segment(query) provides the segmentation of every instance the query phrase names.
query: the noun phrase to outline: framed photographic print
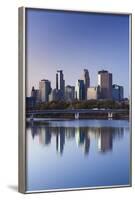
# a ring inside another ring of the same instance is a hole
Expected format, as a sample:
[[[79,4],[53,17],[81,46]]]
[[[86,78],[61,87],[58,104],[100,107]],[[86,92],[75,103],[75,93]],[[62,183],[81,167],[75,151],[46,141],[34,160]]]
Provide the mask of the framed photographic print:
[[[90,189],[95,188],[122,187],[131,186],[131,145],[132,147],[131,118],[131,15],[130,13],[106,13],[83,11],[57,10],[33,8],[25,8],[23,7],[19,9],[19,192],[26,193]]]

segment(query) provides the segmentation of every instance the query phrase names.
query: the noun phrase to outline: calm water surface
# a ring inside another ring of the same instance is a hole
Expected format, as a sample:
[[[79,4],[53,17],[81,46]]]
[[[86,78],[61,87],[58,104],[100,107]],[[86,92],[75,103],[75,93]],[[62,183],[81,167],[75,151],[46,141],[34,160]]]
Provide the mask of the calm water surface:
[[[47,121],[43,124],[33,123],[29,124],[26,131],[27,143],[27,191],[58,189],[62,189],[86,187],[106,186],[125,185],[130,184],[130,143],[129,122],[125,120],[74,120],[60,121],[56,120],[54,121]]]

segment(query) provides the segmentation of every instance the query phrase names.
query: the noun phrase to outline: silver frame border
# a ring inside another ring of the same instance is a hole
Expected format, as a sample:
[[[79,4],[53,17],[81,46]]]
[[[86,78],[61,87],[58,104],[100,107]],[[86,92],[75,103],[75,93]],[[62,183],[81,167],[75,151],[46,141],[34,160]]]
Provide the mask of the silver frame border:
[[[19,56],[18,60],[19,64],[18,76],[19,80],[18,79],[19,85],[18,89],[19,89],[18,93],[19,105],[19,111],[18,115],[19,119],[19,128],[18,147],[18,187],[18,191],[22,193],[26,193],[26,148],[25,127],[26,120],[25,117],[25,93],[26,89],[25,78],[25,71],[26,67],[25,62],[25,9],[26,8],[23,7],[19,8],[19,27],[18,25],[19,31],[19,38],[18,45],[19,51],[18,56]]]
[[[48,192],[79,191],[83,190],[100,189],[111,189],[116,188],[131,187],[132,185],[132,13],[120,12],[111,12],[92,11],[88,10],[88,11],[83,10],[57,9],[48,8],[28,7],[21,7],[20,6],[18,15],[19,19],[18,32],[19,36],[18,45],[19,50],[18,55],[18,63],[19,67],[18,74],[18,81],[19,85],[18,90],[18,99],[19,103],[18,116],[18,125],[19,123],[18,130],[18,192],[20,192],[24,194],[41,193]],[[61,12],[86,13],[105,14],[124,15],[128,15],[129,17],[129,77],[130,105],[129,121],[130,127],[130,173],[130,183],[127,185],[119,185],[105,186],[89,187],[73,188],[59,189],[39,190],[31,191],[27,191],[26,184],[26,147],[26,114],[25,108],[26,108],[26,75],[26,11],[27,9],[52,11],[57,12]]]

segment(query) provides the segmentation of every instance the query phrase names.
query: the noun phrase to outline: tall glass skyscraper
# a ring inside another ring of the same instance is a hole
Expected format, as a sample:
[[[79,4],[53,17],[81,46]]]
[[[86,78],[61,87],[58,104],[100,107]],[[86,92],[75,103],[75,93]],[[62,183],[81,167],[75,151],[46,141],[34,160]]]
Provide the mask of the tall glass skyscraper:
[[[56,89],[59,90],[60,94],[60,98],[61,100],[64,99],[65,87],[65,82],[63,72],[62,70],[57,70],[56,77]]]
[[[78,100],[84,100],[85,98],[85,88],[84,81],[82,80],[77,80],[75,88],[75,98]]]
[[[85,99],[87,99],[87,90],[90,86],[90,80],[89,71],[86,69],[84,69],[83,72],[82,80],[84,81],[85,95]]]

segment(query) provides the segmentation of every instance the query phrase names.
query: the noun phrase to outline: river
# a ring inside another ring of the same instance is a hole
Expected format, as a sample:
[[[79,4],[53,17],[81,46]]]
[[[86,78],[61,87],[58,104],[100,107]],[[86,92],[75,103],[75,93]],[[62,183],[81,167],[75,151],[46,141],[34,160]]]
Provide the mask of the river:
[[[26,167],[27,181],[27,191],[38,191],[47,190],[68,189],[93,187],[116,186],[126,186],[130,184],[130,137],[129,120],[59,120],[55,119],[55,120],[46,121],[41,123],[37,123],[33,122],[28,124],[26,130],[26,153],[27,163]]]

